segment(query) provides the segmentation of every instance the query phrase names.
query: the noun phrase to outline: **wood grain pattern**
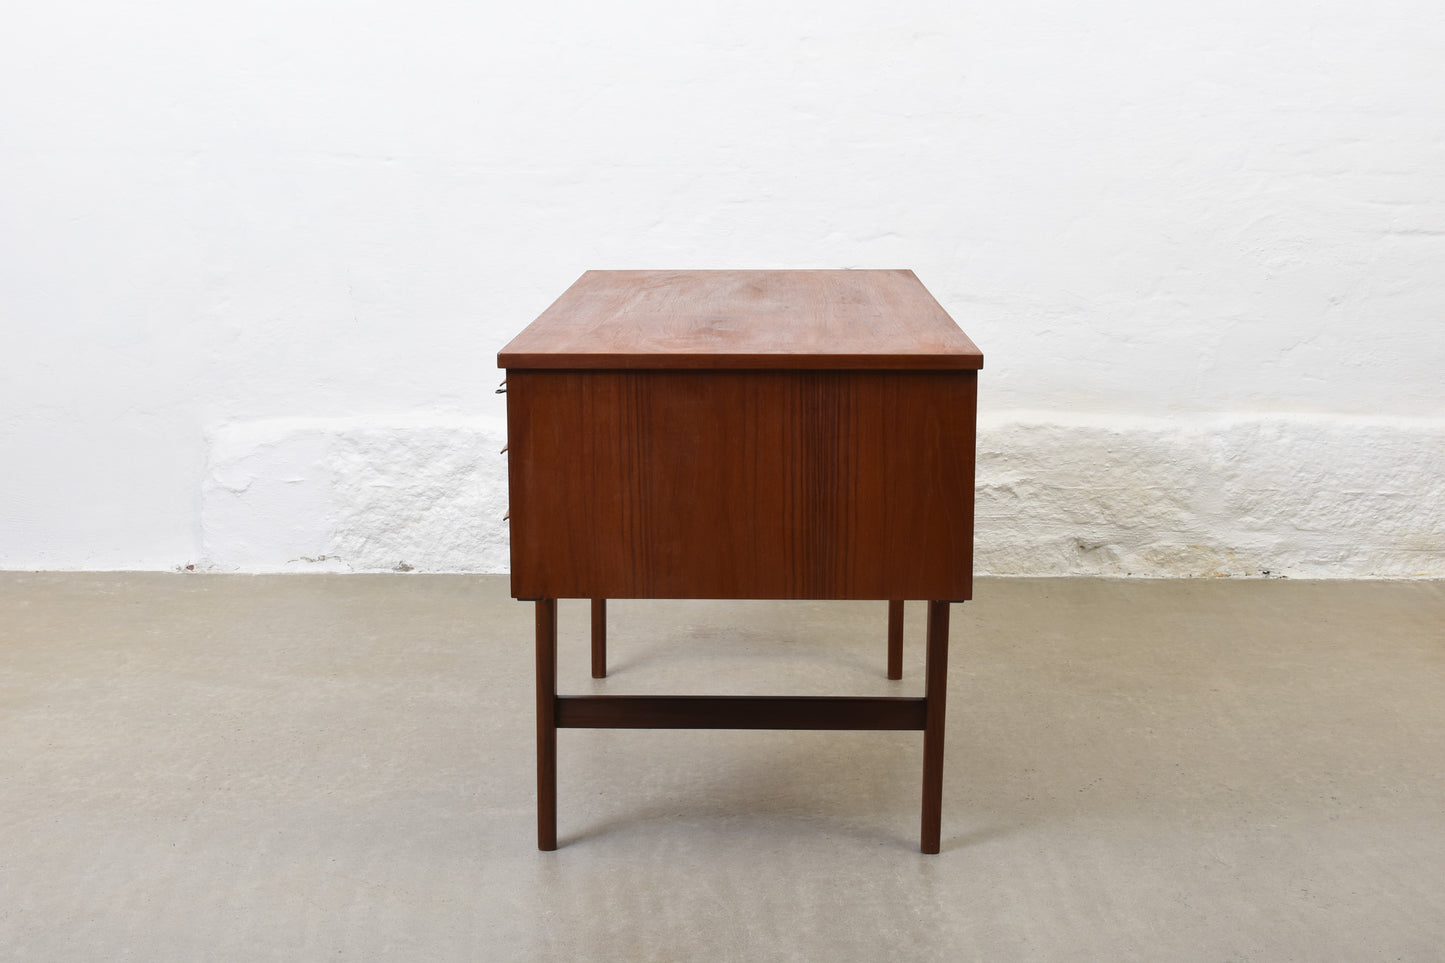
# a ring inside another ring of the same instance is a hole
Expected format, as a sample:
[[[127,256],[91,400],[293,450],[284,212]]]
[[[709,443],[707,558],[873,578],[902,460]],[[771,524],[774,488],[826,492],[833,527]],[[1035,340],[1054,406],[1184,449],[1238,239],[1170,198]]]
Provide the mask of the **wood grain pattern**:
[[[825,270],[821,271],[589,271],[499,353],[499,366],[508,369],[698,369],[981,369],[982,354],[909,270]]]
[[[889,600],[888,610],[887,666],[886,675],[889,680],[901,680],[903,668],[903,642],[905,615],[905,604],[903,600]]]
[[[926,854],[937,854],[940,850],[944,753],[946,725],[947,665],[949,637],[949,602],[929,601],[927,613],[925,675],[925,714],[921,808],[920,851]]]
[[[556,772],[557,755],[556,692],[557,649],[557,608],[555,599],[542,599],[535,603],[536,710],[538,849],[545,851],[556,850],[557,793]]]
[[[521,598],[646,598],[967,599],[971,597],[976,376],[973,372],[512,371],[509,376],[509,428],[513,596]]]
[[[601,679],[607,676],[606,611],[606,599],[594,598],[591,602],[591,635],[591,674],[593,679]]]
[[[923,698],[894,697],[674,696],[559,696],[556,700],[556,721],[559,728],[672,728],[836,730],[924,730],[928,708]]]

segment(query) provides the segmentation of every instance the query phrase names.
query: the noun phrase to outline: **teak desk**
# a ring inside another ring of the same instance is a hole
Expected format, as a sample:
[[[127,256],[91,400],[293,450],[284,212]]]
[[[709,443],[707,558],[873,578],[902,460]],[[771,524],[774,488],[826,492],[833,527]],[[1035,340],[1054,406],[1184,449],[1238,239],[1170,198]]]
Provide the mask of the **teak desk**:
[[[939,851],[949,603],[971,598],[977,372],[983,355],[908,270],[876,271],[590,271],[498,354],[506,373],[513,597],[536,602],[539,849],[556,849],[556,730],[567,727],[869,729],[924,731],[921,850]],[[922,698],[782,697],[562,696],[556,693],[556,604],[558,598],[593,599],[593,675],[603,675],[606,598],[853,599],[890,601],[889,676],[901,676],[902,600],[927,600],[926,674]]]

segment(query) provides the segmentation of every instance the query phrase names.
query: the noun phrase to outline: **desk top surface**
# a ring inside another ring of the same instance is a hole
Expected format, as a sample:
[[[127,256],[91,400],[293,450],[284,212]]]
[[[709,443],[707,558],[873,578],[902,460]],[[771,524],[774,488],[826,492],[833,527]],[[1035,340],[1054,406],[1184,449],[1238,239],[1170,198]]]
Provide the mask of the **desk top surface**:
[[[510,369],[981,369],[982,354],[909,270],[722,270],[718,271],[588,271],[498,354],[498,366]]]

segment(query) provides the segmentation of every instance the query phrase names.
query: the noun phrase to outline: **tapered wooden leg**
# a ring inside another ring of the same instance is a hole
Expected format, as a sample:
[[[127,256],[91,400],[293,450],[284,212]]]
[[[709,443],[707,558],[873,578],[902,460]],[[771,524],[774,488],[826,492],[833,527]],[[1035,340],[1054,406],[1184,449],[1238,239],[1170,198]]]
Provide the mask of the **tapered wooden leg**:
[[[606,678],[607,673],[606,624],[606,599],[591,599],[591,676],[596,679]]]
[[[930,601],[928,605],[925,682],[925,713],[921,832],[920,852],[936,855],[940,850],[948,644],[950,603],[945,601]]]
[[[538,849],[545,851],[556,850],[556,757],[557,735],[556,719],[557,607],[555,599],[538,599],[536,603],[537,780]]]
[[[904,602],[900,600],[890,600],[888,604],[888,637],[887,660],[887,678],[891,680],[902,680],[902,670],[904,617]]]

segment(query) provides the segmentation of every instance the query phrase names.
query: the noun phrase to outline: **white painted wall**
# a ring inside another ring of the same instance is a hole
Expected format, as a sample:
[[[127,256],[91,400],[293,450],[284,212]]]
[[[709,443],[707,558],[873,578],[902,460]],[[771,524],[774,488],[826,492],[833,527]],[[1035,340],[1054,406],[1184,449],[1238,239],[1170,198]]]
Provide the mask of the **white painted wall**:
[[[983,348],[979,569],[1023,573],[1445,575],[1445,337],[1445,7],[1434,0],[1160,3],[955,2],[442,4],[432,2],[114,3],[61,1],[7,9],[0,48],[0,568],[440,569],[495,570],[505,564],[495,350],[587,267],[912,267]]]

